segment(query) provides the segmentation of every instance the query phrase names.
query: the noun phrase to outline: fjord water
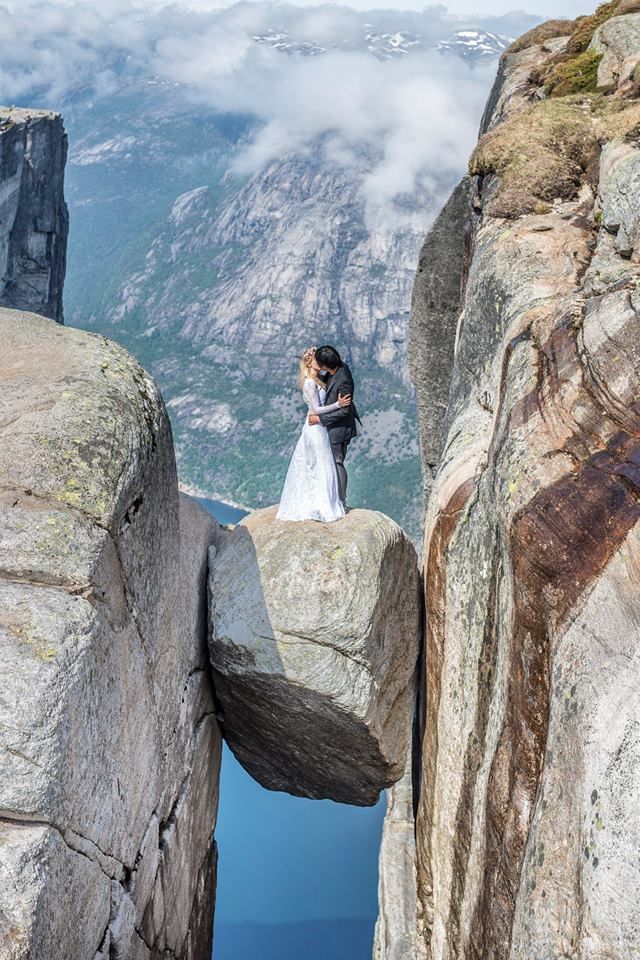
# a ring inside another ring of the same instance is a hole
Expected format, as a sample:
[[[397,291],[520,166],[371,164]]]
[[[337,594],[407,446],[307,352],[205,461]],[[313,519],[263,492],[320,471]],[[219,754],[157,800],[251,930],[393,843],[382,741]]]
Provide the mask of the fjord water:
[[[225,744],[223,748],[217,830],[218,858],[213,957],[217,960],[346,960],[370,960],[377,907],[377,858],[386,803],[384,792],[375,807],[363,808],[322,800],[304,799],[265,789],[246,773]],[[245,512],[222,502],[199,498],[220,523],[237,523]]]

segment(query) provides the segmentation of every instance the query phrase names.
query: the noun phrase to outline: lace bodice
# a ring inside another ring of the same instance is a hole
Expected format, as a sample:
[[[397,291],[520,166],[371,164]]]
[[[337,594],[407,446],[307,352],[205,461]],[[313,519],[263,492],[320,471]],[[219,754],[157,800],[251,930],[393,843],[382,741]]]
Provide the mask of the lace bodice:
[[[326,395],[326,390],[322,388],[312,379],[308,377],[304,379],[303,390],[303,397],[308,406],[310,411],[317,414],[324,413],[328,413],[340,409],[340,404],[337,402],[327,405],[322,405]]]

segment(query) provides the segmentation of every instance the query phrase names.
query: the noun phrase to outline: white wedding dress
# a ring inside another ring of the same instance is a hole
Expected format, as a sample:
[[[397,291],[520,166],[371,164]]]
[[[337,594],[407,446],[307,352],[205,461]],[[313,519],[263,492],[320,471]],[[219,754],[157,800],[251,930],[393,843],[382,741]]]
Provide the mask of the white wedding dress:
[[[327,429],[321,424],[309,425],[307,416],[289,465],[277,514],[277,519],[296,521],[312,519],[324,522],[333,521],[345,516],[345,510],[339,497],[338,480]],[[306,378],[303,387],[303,396],[311,413],[327,413],[341,408],[338,402],[323,407],[326,391],[310,378]]]

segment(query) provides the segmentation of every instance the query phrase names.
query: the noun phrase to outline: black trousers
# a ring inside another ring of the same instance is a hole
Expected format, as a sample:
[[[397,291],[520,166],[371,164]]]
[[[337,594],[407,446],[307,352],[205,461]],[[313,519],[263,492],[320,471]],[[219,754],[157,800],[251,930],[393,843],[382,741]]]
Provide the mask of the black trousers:
[[[330,440],[331,449],[336,465],[338,479],[339,495],[343,503],[346,503],[347,487],[347,474],[344,465],[344,460],[346,456],[349,440],[336,442]]]

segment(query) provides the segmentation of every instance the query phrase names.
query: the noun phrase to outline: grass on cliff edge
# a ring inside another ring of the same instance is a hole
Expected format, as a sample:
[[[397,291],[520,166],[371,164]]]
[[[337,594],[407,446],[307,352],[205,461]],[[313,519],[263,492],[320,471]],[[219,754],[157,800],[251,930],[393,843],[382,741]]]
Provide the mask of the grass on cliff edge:
[[[567,53],[574,54],[584,52],[588,47],[596,29],[612,17],[640,11],[640,0],[613,0],[600,5],[593,14],[579,17],[574,20],[551,20],[537,26],[517,39],[506,49],[503,56],[519,52],[557,37],[568,36]]]
[[[598,68],[603,56],[591,49],[575,55],[569,55],[563,54],[556,58],[552,58],[534,75],[536,83],[543,86],[546,96],[562,97],[578,93],[596,92],[597,86]]]
[[[602,144],[608,140],[624,138],[637,139],[640,126],[640,102],[608,99],[600,94],[588,94],[546,100],[522,110],[482,137],[470,159],[469,170],[471,175],[487,176],[493,174],[501,179],[487,210],[492,217],[513,218],[539,210],[541,205],[557,198],[565,200],[574,198],[583,182],[588,181],[597,186],[599,158]]]

